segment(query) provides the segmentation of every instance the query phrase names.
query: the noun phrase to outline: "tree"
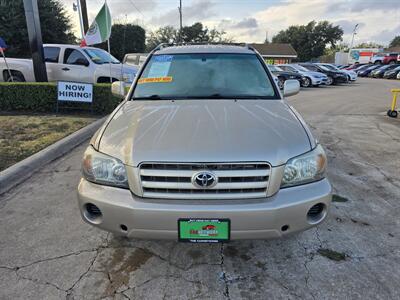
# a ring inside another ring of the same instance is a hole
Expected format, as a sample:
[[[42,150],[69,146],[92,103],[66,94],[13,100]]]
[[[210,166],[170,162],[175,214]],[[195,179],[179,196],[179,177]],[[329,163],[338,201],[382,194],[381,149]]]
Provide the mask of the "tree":
[[[141,27],[137,25],[131,24],[115,24],[112,26],[111,37],[110,35],[111,54],[117,58],[122,60],[126,53],[130,53],[145,52],[145,30]]]
[[[395,37],[394,37],[391,42],[390,41],[389,47],[396,47],[400,46],[400,35]]]
[[[272,41],[275,43],[290,43],[298,53],[298,56],[301,61],[308,61],[314,58],[316,58],[324,54],[324,49],[328,46],[335,48],[337,42],[342,40],[343,31],[339,26],[335,26],[327,21],[323,21],[316,23],[314,20],[305,25],[290,26],[287,30],[281,30],[278,34],[273,37]]]
[[[182,41],[187,43],[208,42],[229,42],[233,41],[229,38],[225,37],[226,32],[213,29],[209,29],[199,22],[197,22],[190,26],[184,26],[181,31],[171,26],[162,27],[155,31],[151,33],[147,41],[147,49],[150,50],[154,48],[158,45],[162,43],[170,43]]]
[[[7,43],[10,47],[7,52],[9,56],[16,57],[30,57],[31,55],[29,44],[26,21],[23,3],[23,0],[17,0],[13,1],[5,0],[0,0],[0,35]],[[75,43],[76,39],[71,30],[71,24],[62,4],[57,0],[38,0],[38,4],[43,43]]]
[[[353,47],[355,48],[384,48],[384,46],[380,44],[373,42],[364,42],[359,44],[355,46]]]
[[[150,51],[156,47],[158,45],[162,43],[170,43],[174,42],[178,40],[178,30],[171,26],[166,26],[160,28],[155,31],[150,33],[150,35],[147,40],[147,50]]]

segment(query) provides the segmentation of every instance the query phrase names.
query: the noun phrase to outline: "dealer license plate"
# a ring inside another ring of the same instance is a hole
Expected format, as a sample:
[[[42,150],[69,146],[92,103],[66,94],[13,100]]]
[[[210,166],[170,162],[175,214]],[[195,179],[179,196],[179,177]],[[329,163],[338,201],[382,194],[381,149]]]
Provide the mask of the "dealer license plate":
[[[180,242],[203,243],[212,243],[225,242],[229,241],[230,237],[230,219],[178,219],[178,239]]]

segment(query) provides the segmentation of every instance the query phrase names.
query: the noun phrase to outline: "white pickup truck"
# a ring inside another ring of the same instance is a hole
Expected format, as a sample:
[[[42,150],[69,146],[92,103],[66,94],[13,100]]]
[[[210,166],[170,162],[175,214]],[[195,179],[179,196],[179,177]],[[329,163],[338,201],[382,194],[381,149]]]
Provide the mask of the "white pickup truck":
[[[44,44],[44,53],[48,78],[49,81],[72,81],[90,83],[105,83],[110,82],[110,78],[114,81],[119,81],[132,82],[137,72],[138,67],[122,64],[115,58],[107,52],[101,49],[92,47],[80,47],[76,45],[58,44]],[[0,81],[29,82],[35,82],[32,59],[24,59],[8,58],[7,62],[11,72],[11,78],[3,60],[0,61]]]

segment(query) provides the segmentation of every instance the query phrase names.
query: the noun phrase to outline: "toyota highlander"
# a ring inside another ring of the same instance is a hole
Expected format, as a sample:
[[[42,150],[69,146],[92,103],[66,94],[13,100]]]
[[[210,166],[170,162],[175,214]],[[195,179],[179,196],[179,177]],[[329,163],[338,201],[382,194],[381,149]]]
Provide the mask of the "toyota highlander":
[[[281,93],[263,59],[253,48],[246,45],[221,45],[197,44],[191,45],[161,45],[152,51],[143,65],[124,99],[94,136],[84,154],[82,166],[83,175],[78,188],[78,201],[83,220],[96,227],[132,238],[155,239],[170,239],[185,242],[224,242],[235,239],[264,239],[278,237],[308,229],[320,223],[326,218],[331,200],[331,186],[325,175],[327,163],[325,152],[297,111],[284,100],[284,96],[290,96],[299,92],[299,81],[287,79]],[[122,96],[125,92],[124,83],[115,81],[112,87],[113,93]]]

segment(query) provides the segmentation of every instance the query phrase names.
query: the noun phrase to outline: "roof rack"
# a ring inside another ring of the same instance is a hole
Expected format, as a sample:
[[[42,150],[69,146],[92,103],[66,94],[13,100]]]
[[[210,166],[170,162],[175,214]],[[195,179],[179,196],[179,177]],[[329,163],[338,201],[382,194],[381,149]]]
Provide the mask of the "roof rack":
[[[178,43],[162,43],[157,46],[153,51],[161,50],[162,49],[168,47],[180,46],[195,45],[221,45],[236,46],[240,46],[245,47],[251,50],[255,51],[255,49],[253,47],[246,43],[238,43],[220,42],[182,42]]]

